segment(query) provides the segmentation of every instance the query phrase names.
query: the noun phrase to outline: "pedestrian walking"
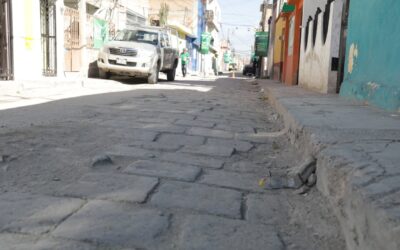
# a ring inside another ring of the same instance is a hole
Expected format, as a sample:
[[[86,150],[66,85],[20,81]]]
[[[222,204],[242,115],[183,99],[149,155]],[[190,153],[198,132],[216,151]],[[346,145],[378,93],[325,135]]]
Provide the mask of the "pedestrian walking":
[[[182,68],[182,73],[183,77],[185,77],[187,72],[187,66],[189,62],[189,53],[188,53],[186,48],[185,47],[180,55]]]

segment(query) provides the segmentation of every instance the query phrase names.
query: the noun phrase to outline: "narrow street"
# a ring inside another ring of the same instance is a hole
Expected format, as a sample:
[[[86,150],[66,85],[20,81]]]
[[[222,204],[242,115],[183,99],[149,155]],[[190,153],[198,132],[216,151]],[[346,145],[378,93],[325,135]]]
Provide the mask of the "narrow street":
[[[82,96],[0,111],[0,240],[2,249],[270,249],[346,249],[339,224],[322,195],[314,187],[304,194],[298,194],[292,189],[268,189],[258,186],[259,179],[272,174],[283,173],[300,163],[306,157],[296,151],[284,133],[272,133],[284,130],[283,121],[262,96],[261,87],[251,78],[221,78],[204,80],[191,77],[173,82],[162,81],[154,86],[123,81],[111,80],[106,83],[131,89],[118,92]]]

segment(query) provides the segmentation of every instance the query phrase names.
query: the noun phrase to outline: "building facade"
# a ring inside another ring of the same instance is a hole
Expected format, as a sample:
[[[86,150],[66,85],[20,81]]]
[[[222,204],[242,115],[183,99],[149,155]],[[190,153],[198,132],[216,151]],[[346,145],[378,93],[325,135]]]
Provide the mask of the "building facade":
[[[190,63],[187,69],[192,72],[197,70],[199,58],[199,49],[196,43],[196,39],[198,38],[198,15],[204,13],[199,13],[199,0],[179,0],[175,1],[155,0],[149,0],[149,16],[148,16],[150,24],[155,25],[160,25],[159,14],[162,4],[167,4],[169,10],[168,13],[166,26],[170,27],[178,31],[178,47],[181,52],[184,48],[188,49],[188,53],[190,54]],[[180,68],[180,61],[178,66]]]
[[[1,31],[0,38],[2,48],[6,48],[0,54],[0,79],[7,80],[13,80],[38,79],[44,76],[57,76],[63,73],[63,49],[56,44],[62,44],[63,38],[63,24],[62,20],[63,0],[42,0],[38,1],[32,0],[7,0],[2,2],[0,9],[2,20]]]
[[[343,5],[343,0],[337,0],[318,1],[308,0],[304,0],[304,8],[302,36],[302,40],[300,52],[300,62],[299,83],[302,87],[323,93],[337,93],[337,87],[339,60],[340,37],[341,31],[341,21]]]

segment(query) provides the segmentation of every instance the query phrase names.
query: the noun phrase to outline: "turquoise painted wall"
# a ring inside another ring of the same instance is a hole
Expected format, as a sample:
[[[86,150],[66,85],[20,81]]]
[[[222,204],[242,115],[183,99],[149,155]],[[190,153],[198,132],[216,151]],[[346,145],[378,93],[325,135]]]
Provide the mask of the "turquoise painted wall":
[[[345,71],[344,80],[340,92],[340,96],[364,101],[372,105],[377,106],[386,110],[400,112],[400,0],[350,0],[350,4]]]

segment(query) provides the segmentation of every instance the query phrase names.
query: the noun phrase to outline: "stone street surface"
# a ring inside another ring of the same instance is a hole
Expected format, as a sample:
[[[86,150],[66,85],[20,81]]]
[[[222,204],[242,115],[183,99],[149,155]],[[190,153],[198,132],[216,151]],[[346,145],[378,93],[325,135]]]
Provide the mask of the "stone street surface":
[[[293,189],[263,189],[257,183],[262,177],[283,173],[305,158],[295,150],[284,133],[275,133],[285,129],[281,119],[264,99],[259,85],[253,79],[220,77],[216,79],[180,79],[175,82],[162,81],[156,85],[137,84],[124,80],[99,81],[93,88],[118,88],[109,92],[71,98],[0,111],[0,249],[240,249],[346,249],[338,222],[327,202],[315,188],[303,195],[295,194]]]

